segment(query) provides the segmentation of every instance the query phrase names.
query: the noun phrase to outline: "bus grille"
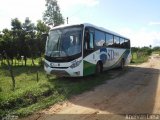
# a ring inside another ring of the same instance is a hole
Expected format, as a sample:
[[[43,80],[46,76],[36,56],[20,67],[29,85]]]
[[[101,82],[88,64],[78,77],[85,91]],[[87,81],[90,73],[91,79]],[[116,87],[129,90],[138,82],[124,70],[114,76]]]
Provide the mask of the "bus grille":
[[[62,70],[52,70],[51,73],[52,74],[59,76],[70,76],[66,71]]]

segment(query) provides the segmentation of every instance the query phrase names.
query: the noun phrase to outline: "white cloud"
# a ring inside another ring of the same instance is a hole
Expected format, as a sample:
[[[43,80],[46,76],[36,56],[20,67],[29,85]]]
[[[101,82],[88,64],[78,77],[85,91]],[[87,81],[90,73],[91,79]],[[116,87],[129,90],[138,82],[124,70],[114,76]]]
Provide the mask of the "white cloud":
[[[10,28],[11,20],[11,19],[16,18],[16,17],[20,19],[21,23],[22,22],[24,21],[26,17],[28,17],[35,23],[38,19],[42,19],[42,15],[45,9],[45,0],[3,0],[5,1],[1,1],[0,8],[0,16],[1,20],[0,25],[0,30],[4,29],[5,28]],[[80,18],[77,17],[76,19],[75,15],[76,16],[75,14],[79,13],[84,10],[81,8],[83,7],[93,7],[99,4],[99,0],[58,0],[58,3],[61,9],[61,11],[65,18],[68,17],[73,16],[74,13],[74,19],[73,17],[71,22],[71,19],[70,22],[75,23],[76,23],[79,21],[81,21]]]
[[[129,39],[130,37],[131,42],[131,46],[141,47],[146,46],[152,45],[153,46],[160,46],[160,32],[154,31],[149,31],[144,28],[136,31],[131,30],[133,29],[127,28],[122,28],[124,29],[121,29],[120,28],[119,33],[128,37]]]
[[[90,17],[92,14],[90,10],[91,7],[92,9],[98,5],[99,4],[99,0],[58,0],[58,3],[60,7],[61,11],[61,14],[62,12],[64,19],[65,17],[65,23],[66,21],[67,16],[69,19],[69,24],[70,24],[78,23],[87,22]]]
[[[99,3],[99,1],[97,0],[58,0],[58,2],[61,8],[64,9],[69,9],[75,6],[79,5],[83,5],[88,7],[92,7],[98,5]]]
[[[149,22],[149,25],[160,25],[160,22]]]
[[[0,25],[0,30],[3,30],[1,29],[8,27],[6,28],[10,28],[11,20],[11,19],[16,18],[16,17],[20,19],[21,22],[24,22],[25,18],[28,17],[35,23],[38,19],[42,19],[42,12],[44,12],[45,6],[45,0],[5,0],[2,2],[1,0],[0,9],[0,16],[1,20]]]

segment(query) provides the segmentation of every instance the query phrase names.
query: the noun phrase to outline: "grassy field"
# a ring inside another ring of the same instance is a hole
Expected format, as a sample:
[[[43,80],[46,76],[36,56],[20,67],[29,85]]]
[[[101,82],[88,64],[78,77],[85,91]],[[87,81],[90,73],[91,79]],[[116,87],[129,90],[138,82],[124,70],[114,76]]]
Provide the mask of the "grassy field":
[[[0,115],[1,117],[7,114],[12,114],[16,115],[20,117],[26,116],[36,111],[47,107],[58,102],[59,102],[63,101],[76,94],[79,94],[85,91],[92,89],[96,86],[101,84],[108,79],[110,75],[107,72],[101,75],[97,76],[91,76],[83,78],[58,78],[54,76],[47,77],[43,69],[43,67],[35,66],[30,66],[30,64],[25,67],[23,66],[13,66],[13,73],[15,77],[16,82],[16,86],[15,91],[12,91],[12,83],[9,71],[8,70],[5,66],[0,68]],[[37,81],[37,70],[39,77],[39,81]]]
[[[16,83],[15,91],[12,90],[12,81],[7,66],[0,66],[0,117],[1,117],[7,114],[12,114],[16,115],[20,117],[26,116],[33,113],[34,112],[47,107],[54,104],[58,102],[61,102],[69,98],[74,95],[79,94],[85,91],[89,90],[94,89],[95,86],[102,84],[112,76],[107,71],[102,74],[98,76],[93,75],[91,76],[80,78],[58,78],[55,76],[51,76],[47,77],[44,71],[43,67],[39,67],[38,64],[38,58],[35,62],[36,66],[31,66],[31,60],[28,60],[26,68],[25,66],[13,66],[13,73],[15,77]],[[133,54],[132,64],[133,63],[140,63],[144,62],[148,60],[148,56],[141,56],[139,59],[136,54]],[[37,82],[37,71],[38,73],[39,80]],[[125,73],[123,72],[123,70],[121,74]]]
[[[139,64],[145,62],[147,62],[149,58],[149,55],[139,55],[139,57],[136,53],[132,53],[132,57],[131,64]]]
[[[160,56],[160,51],[154,51],[153,54],[159,54]]]

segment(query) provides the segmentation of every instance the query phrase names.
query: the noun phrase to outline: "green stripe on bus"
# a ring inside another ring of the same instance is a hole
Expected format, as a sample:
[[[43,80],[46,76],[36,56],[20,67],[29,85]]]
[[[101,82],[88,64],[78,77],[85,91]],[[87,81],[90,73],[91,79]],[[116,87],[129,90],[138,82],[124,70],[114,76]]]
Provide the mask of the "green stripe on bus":
[[[83,65],[83,76],[90,75],[94,73],[95,71],[96,65],[91,63],[84,60]]]

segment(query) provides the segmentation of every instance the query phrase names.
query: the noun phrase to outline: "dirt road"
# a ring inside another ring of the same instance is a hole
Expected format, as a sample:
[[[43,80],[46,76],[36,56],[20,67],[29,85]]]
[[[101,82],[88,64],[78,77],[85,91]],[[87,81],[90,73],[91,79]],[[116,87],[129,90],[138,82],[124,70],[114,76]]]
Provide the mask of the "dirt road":
[[[69,100],[61,104],[57,104],[43,111],[29,117],[24,120],[30,120],[28,119],[35,120],[114,120],[127,119],[130,117],[138,119],[141,117],[145,118],[146,117],[152,119],[160,119],[160,61],[160,57],[157,55],[153,55],[149,61],[140,65],[132,65],[127,68],[128,72],[120,76],[107,81],[104,85],[99,86],[93,90],[74,97]],[[131,114],[130,116],[126,116],[126,114]],[[113,71],[114,73],[119,71]],[[154,115],[148,115],[153,113]],[[155,115],[155,114],[159,114],[159,115]],[[137,116],[134,115],[137,114]]]

